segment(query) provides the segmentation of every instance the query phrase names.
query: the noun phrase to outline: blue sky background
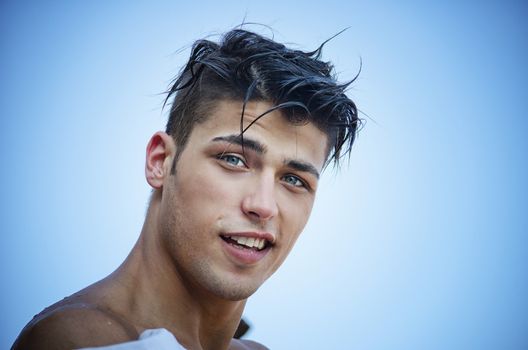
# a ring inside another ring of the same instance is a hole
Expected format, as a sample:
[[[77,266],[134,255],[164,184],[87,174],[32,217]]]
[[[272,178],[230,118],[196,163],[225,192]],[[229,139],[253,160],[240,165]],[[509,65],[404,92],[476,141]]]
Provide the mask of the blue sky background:
[[[249,300],[245,315],[254,326],[249,336],[275,349],[526,349],[528,345],[528,320],[527,117],[528,7],[523,1],[447,1],[437,2],[345,1],[291,2],[270,0],[265,2],[90,1],[0,2],[0,134],[1,158],[0,205],[0,281],[0,348],[8,348],[24,324],[44,307],[107,275],[123,261],[140,233],[150,190],[143,177],[144,150],[151,133],[164,127],[166,114],[161,111],[162,93],[189,53],[174,53],[201,37],[225,31],[245,20],[273,26],[276,40],[311,49],[346,26],[351,28],[328,44],[323,57],[334,62],[343,81],[354,76],[363,60],[363,71],[349,94],[370,118],[359,136],[348,168],[325,173],[311,220],[290,257],[279,272]],[[267,28],[251,27],[267,34]]]

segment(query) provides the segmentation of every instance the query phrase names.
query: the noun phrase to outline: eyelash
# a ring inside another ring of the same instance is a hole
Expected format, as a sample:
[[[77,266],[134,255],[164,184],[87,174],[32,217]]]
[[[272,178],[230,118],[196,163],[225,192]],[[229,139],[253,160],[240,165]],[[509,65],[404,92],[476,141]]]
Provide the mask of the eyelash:
[[[287,174],[282,177],[282,179],[290,178],[294,178],[299,184],[299,185],[289,183],[289,182],[284,180],[287,184],[296,188],[304,188],[308,189],[309,188],[307,184],[300,178],[297,176],[291,174]]]
[[[225,163],[229,166],[235,168],[240,168],[242,167],[247,168],[247,165],[243,158],[237,155],[233,154],[227,154],[223,153],[217,155],[216,158],[221,161]],[[292,174],[288,174],[281,177],[281,180],[285,182],[287,185],[292,187],[296,189],[303,189],[310,190],[310,186],[303,180],[299,177]],[[229,158],[234,159],[240,162],[240,165],[234,164],[228,161]],[[295,182],[298,182],[298,185],[289,182],[284,179],[291,178],[295,179]]]
[[[232,159],[236,158],[236,160],[240,161],[244,167],[248,167],[247,166],[244,160],[240,157],[236,155],[232,154],[227,154],[224,153],[217,155],[217,159],[222,161],[229,165],[229,166],[236,167],[240,167],[240,165],[233,164],[227,161],[229,160],[226,159],[230,158]]]

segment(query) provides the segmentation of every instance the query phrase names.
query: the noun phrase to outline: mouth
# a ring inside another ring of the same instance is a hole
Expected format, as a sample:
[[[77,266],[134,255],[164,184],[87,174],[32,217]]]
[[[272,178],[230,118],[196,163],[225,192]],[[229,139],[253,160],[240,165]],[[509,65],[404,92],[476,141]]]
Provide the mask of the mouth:
[[[220,237],[227,243],[239,249],[253,250],[259,252],[267,249],[272,246],[272,242],[264,238],[240,236],[221,235]]]

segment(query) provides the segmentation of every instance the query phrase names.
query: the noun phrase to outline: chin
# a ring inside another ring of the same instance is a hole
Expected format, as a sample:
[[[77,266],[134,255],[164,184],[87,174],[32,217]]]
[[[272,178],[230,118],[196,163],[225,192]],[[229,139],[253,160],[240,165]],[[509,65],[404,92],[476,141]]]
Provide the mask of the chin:
[[[254,283],[246,283],[234,282],[230,283],[226,278],[226,280],[218,281],[221,283],[209,283],[206,287],[209,291],[211,293],[222,299],[233,301],[240,301],[244,300],[248,298],[255,293],[260,285],[255,286]]]

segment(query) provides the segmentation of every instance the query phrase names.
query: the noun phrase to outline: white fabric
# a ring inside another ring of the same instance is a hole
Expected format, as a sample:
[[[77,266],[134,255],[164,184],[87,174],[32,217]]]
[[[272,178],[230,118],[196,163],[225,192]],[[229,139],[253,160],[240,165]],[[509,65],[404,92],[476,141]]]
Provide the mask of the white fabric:
[[[84,348],[77,350],[186,350],[177,341],[173,334],[163,328],[157,329],[148,329],[142,332],[138,340],[108,346]]]

